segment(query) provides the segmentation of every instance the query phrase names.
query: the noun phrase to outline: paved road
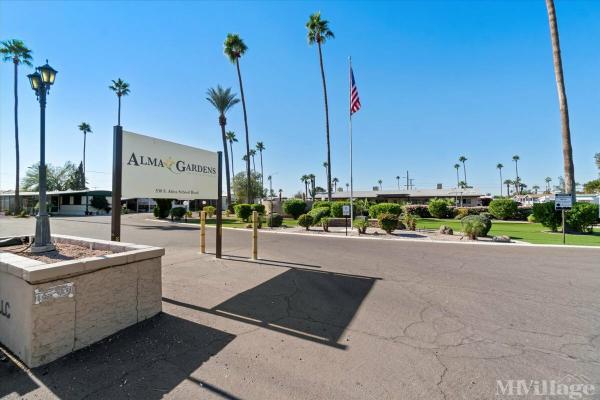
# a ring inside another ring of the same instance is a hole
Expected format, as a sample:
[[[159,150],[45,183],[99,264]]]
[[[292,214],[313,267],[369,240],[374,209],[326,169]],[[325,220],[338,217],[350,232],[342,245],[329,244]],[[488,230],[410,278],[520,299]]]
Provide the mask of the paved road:
[[[595,384],[597,399],[600,392],[600,249],[554,248],[364,240],[261,233],[259,263],[250,262],[250,232],[224,229],[224,252],[227,258],[219,262],[210,255],[197,255],[198,230],[192,227],[145,221],[143,216],[124,215],[123,240],[167,247],[163,270],[163,314],[100,343],[26,374],[10,362],[0,362],[0,396],[35,398],[119,398],[312,399],[492,399],[529,397],[497,396],[497,380],[518,379],[587,381]],[[110,230],[106,217],[52,219],[53,232],[107,238]],[[0,217],[0,234],[29,232],[35,221]],[[210,249],[214,248],[212,228],[207,242]]]

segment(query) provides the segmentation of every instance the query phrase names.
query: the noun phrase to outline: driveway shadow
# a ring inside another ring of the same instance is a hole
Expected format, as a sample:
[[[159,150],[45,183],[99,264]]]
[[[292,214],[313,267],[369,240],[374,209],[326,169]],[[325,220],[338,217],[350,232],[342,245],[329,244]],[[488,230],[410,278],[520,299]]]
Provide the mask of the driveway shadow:
[[[98,398],[113,399],[129,398],[140,399],[160,399],[185,380],[189,380],[192,373],[234,339],[236,336],[201,325],[167,314],[161,313],[155,317],[119,332],[87,348],[75,352],[44,366],[32,369],[31,373],[59,398],[64,399]],[[10,377],[0,371],[0,378],[8,377],[9,383],[13,380],[19,384],[3,388],[5,379],[0,386],[0,397],[15,391],[21,395],[36,388],[28,385],[23,376],[27,376],[23,370],[18,369]],[[226,398],[235,399],[235,397],[216,387],[209,385],[199,385],[204,389]]]

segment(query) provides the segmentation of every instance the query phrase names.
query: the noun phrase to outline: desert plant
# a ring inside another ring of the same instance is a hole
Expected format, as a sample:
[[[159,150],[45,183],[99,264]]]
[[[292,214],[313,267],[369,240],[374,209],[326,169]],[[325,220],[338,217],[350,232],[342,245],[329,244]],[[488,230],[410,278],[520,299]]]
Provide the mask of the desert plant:
[[[571,210],[568,211],[566,215],[566,222],[569,227],[575,231],[583,233],[587,232],[589,233],[593,232],[593,226],[598,220],[598,205],[590,203],[583,203],[579,202],[574,204]]]
[[[385,231],[386,233],[390,234],[397,228],[399,220],[398,215],[390,213],[382,213],[378,215],[378,221],[379,227]]]
[[[311,215],[307,214],[303,214],[298,217],[298,225],[302,226],[303,227],[308,231],[311,225],[312,226],[313,224],[313,218]]]
[[[286,214],[291,215],[295,219],[299,219],[297,218],[305,212],[307,206],[305,202],[299,199],[288,199],[283,204],[283,209]]]
[[[329,232],[329,226],[330,218],[328,217],[323,217],[320,222],[322,227],[325,232]]]
[[[443,199],[431,199],[428,204],[429,212],[434,218],[447,218],[449,214],[449,205],[447,200]]]
[[[236,216],[246,222],[248,222],[250,217],[252,214],[252,205],[250,204],[236,204],[234,207],[235,212]]]
[[[354,220],[353,226],[357,228],[360,235],[361,234],[366,234],[369,223],[367,219],[363,217],[359,217]]]
[[[561,212],[555,210],[555,204],[552,200],[551,202],[537,203],[533,205],[533,215],[536,221],[542,224],[543,226],[551,229],[551,231],[556,232],[558,228],[562,223],[562,219]]]
[[[510,199],[496,199],[492,200],[489,206],[489,211],[495,218],[503,220],[509,219],[514,217],[518,210],[518,206],[516,202]]]
[[[330,212],[329,208],[324,207],[320,207],[320,208],[313,209],[308,213],[313,219],[313,224],[316,225],[320,223],[322,218],[329,217],[330,213]]]
[[[420,217],[421,218],[427,218],[431,217],[429,210],[427,205],[404,205],[403,208],[403,213],[405,214],[409,214]]]
[[[369,211],[369,217],[378,219],[380,214],[393,214],[399,217],[402,212],[402,205],[394,203],[378,203],[370,206]]]
[[[206,212],[207,217],[211,218],[215,215],[216,209],[216,207],[209,205],[205,206],[204,206],[202,210]]]
[[[270,227],[281,227],[283,223],[283,216],[277,213],[270,213],[266,218],[267,225]]]
[[[417,218],[415,215],[408,213],[403,214],[403,218],[402,222],[403,224],[406,228],[407,229],[411,231],[415,231],[416,229],[416,224]]]
[[[453,229],[450,227],[446,225],[441,225],[438,231],[440,233],[446,235],[453,235]]]
[[[461,222],[463,233],[469,237],[470,239],[475,240],[479,237],[485,236],[486,228],[487,230],[486,223],[487,219],[479,216],[468,216],[463,218]]]

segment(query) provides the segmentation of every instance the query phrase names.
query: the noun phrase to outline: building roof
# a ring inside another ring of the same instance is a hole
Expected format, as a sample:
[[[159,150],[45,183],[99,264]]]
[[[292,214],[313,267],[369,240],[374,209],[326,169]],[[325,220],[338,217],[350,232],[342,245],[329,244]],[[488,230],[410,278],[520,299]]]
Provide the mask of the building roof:
[[[78,194],[101,195],[110,196],[112,192],[110,190],[94,189],[90,189],[86,190],[75,190],[53,191],[47,191],[47,195],[61,195]],[[37,191],[20,191],[19,194],[21,196],[38,196],[39,192]],[[0,196],[14,196],[15,192],[11,190],[6,191],[1,191]]]
[[[481,197],[483,194],[476,188],[461,189],[453,188],[448,188],[444,189],[425,189],[403,190],[353,191],[353,197],[358,198],[387,198],[385,197],[394,198],[402,197],[409,198],[418,198],[423,197],[427,198],[442,197],[455,197],[459,196],[468,197]],[[332,192],[332,198],[348,198],[350,194],[347,190],[343,192]],[[317,196],[323,198],[327,196],[326,192],[321,194]]]

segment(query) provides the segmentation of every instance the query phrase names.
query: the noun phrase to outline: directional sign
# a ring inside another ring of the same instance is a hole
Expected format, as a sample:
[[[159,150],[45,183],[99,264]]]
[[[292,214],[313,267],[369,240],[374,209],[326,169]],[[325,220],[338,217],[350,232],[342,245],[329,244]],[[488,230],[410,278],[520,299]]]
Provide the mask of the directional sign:
[[[556,194],[555,197],[555,208],[556,210],[571,209],[572,207],[572,198],[570,194]]]
[[[348,205],[343,205],[343,216],[350,216],[350,206]]]

